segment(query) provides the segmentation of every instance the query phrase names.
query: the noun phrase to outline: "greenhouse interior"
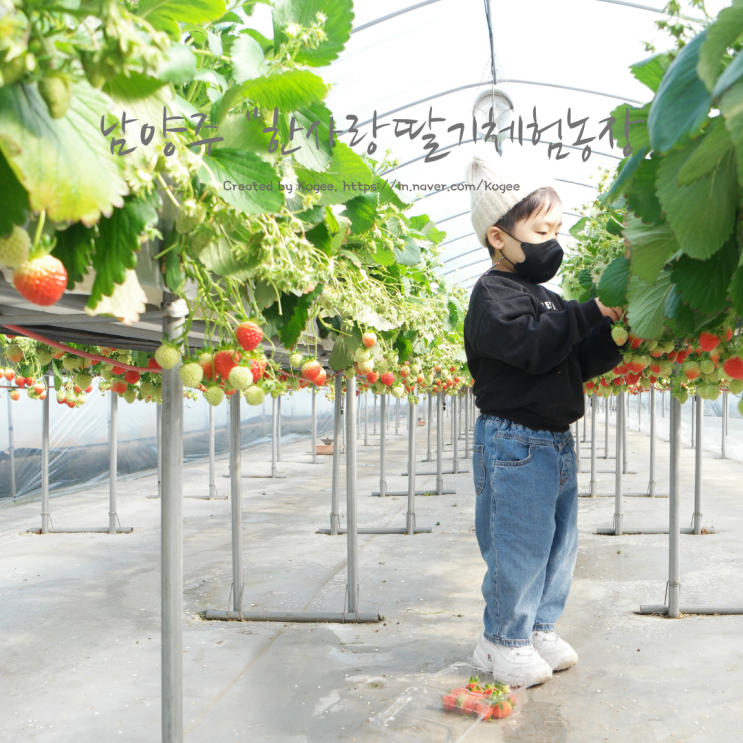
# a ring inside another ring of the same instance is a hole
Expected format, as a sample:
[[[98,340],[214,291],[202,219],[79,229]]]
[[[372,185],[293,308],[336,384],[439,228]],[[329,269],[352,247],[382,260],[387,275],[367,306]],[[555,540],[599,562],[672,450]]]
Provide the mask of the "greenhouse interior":
[[[743,500],[743,0],[408,1],[372,0],[0,0],[0,519],[3,741],[135,742],[520,741],[730,741],[740,737],[743,683]]]

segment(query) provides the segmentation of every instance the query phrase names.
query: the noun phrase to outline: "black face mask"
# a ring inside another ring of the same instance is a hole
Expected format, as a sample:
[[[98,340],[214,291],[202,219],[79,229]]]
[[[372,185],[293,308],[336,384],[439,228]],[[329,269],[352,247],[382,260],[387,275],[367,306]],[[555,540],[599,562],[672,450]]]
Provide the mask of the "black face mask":
[[[525,256],[525,260],[515,264],[502,253],[504,259],[511,263],[516,273],[537,284],[545,283],[555,276],[561,265],[564,253],[556,238],[542,243],[535,244],[524,242],[520,243]]]

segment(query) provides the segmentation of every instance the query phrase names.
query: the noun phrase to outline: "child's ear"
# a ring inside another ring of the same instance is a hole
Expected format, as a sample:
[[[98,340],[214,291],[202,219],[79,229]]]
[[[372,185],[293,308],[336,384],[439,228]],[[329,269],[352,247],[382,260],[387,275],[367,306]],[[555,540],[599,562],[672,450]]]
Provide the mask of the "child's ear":
[[[504,242],[501,231],[495,226],[490,226],[487,231],[486,236],[490,244],[495,250],[499,250],[504,246]]]

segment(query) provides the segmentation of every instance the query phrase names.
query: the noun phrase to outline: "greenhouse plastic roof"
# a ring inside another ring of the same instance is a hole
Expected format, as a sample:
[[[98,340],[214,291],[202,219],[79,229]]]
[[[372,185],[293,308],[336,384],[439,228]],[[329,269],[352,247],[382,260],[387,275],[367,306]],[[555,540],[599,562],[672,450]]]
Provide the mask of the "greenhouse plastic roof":
[[[366,132],[366,139],[353,148],[361,154],[371,138],[371,120],[376,110],[378,124],[392,123],[394,118],[411,118],[426,126],[416,139],[394,136],[394,125],[378,130],[376,159],[389,147],[402,165],[385,176],[390,182],[394,177],[412,188],[405,196],[416,202],[410,214],[428,214],[447,234],[442,254],[445,275],[469,288],[489,266],[490,258],[474,236],[469,216],[469,192],[412,192],[413,184],[462,183],[465,167],[475,151],[495,145],[472,141],[472,111],[476,96],[492,87],[491,52],[484,0],[356,0],[353,34],[340,58],[320,72],[332,87],[327,101],[338,129],[348,129],[347,115],[358,116],[359,137]],[[498,88],[506,90],[514,104],[514,119],[524,119],[525,149],[537,150],[549,175],[557,180],[565,214],[561,242],[568,249],[572,241],[567,231],[577,220],[579,207],[593,198],[600,167],[614,169],[623,155],[619,147],[597,138],[610,112],[622,103],[645,103],[653,97],[651,91],[633,78],[628,66],[652,55],[643,47],[646,40],[662,51],[669,47],[669,37],[653,25],[664,17],[664,2],[635,3],[618,0],[524,0],[509,3],[490,0]],[[581,147],[561,150],[569,157],[548,159],[546,142],[557,142],[556,125],[542,134],[543,143],[533,146],[528,138],[533,129],[526,129],[535,109],[540,128],[562,119],[562,143],[572,145],[581,130],[567,128],[568,108],[573,122],[588,117],[584,137],[594,136],[591,156],[583,163]],[[434,133],[440,149],[447,148],[448,155],[435,162],[425,162],[423,134]],[[258,5],[252,22],[264,33],[271,34],[269,9]],[[706,7],[712,16],[730,2],[709,0]],[[465,123],[463,143],[458,146],[459,133],[445,130],[454,123]],[[447,120],[428,126],[429,113]],[[699,10],[686,8],[688,16],[699,17]],[[352,135],[346,132],[340,139],[350,145]],[[506,141],[502,147],[519,147]]]

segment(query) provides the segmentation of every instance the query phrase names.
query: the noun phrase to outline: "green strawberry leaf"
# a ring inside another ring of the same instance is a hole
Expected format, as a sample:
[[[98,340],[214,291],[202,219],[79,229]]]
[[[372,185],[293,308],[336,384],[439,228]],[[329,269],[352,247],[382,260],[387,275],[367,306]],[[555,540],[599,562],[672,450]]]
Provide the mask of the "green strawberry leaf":
[[[331,369],[338,371],[345,369],[353,365],[354,359],[353,355],[348,348],[343,337],[339,337],[334,343],[332,352],[328,362]]]
[[[683,255],[674,263],[671,273],[672,279],[683,300],[694,309],[706,314],[718,313],[724,310],[727,305],[727,290],[738,264],[738,237],[732,236],[721,249],[711,257],[704,261],[691,258],[687,255]]]
[[[180,38],[180,30],[179,23],[194,24],[202,24],[217,20],[225,14],[226,10],[223,0],[141,0],[134,12],[148,21],[155,29],[164,31],[174,39]]]
[[[100,129],[101,115],[109,112],[112,106],[110,99],[83,80],[75,84],[69,109],[62,119],[52,119],[45,103],[38,92],[36,84],[16,84],[0,88],[0,151],[19,182],[27,190],[30,208],[36,212],[46,210],[48,219],[57,222],[82,222],[89,226],[96,223],[103,213],[111,213],[113,207],[122,207],[128,187],[123,177],[124,159],[111,154],[109,142],[102,135]],[[17,190],[10,186],[18,198]]]
[[[67,272],[67,289],[72,290],[75,284],[82,281],[84,276],[88,273],[94,246],[94,229],[85,227],[82,223],[77,222],[65,230],[55,232],[55,245],[51,253],[62,262]]]
[[[651,146],[659,152],[667,152],[684,138],[695,134],[704,122],[710,109],[711,101],[709,92],[697,73],[700,49],[706,38],[706,28],[682,48],[664,76],[650,109],[647,123]]]
[[[316,189],[320,197],[320,204],[326,206],[333,204],[344,203],[359,195],[358,184],[371,185],[372,179],[372,174],[365,162],[347,144],[337,141],[332,151],[333,153],[331,163],[324,172],[317,172],[298,165],[294,167],[299,182],[304,189]],[[355,184],[356,190],[349,188],[349,184]]]
[[[4,205],[0,211],[0,238],[9,235],[12,231],[14,225],[23,225],[26,220],[29,207],[28,200],[28,194],[18,180],[5,159],[0,152],[0,204]]]
[[[661,158],[654,154],[648,159],[644,159],[634,174],[631,186],[626,194],[627,200],[627,207],[647,224],[659,224],[663,221],[662,208],[656,192],[656,181]]]
[[[713,23],[706,28],[706,36],[701,46],[697,68],[698,76],[704,83],[708,91],[712,92],[721,70],[723,61],[728,49],[743,31],[743,5],[739,2],[734,2],[731,7],[723,8]]]
[[[661,53],[630,66],[630,69],[635,78],[656,93],[665,73],[668,68],[670,60],[667,54]]]
[[[666,263],[679,249],[675,234],[667,223],[659,225],[647,225],[637,216],[629,212],[625,219],[624,235],[631,248],[631,259],[632,273],[647,282],[653,282]]]
[[[316,67],[327,65],[338,57],[350,37],[354,19],[353,0],[275,0],[273,7],[273,23],[274,51],[278,50],[281,44],[288,40],[285,30],[290,23],[297,23],[308,28],[315,21],[317,12],[322,12],[326,18],[323,28],[327,36],[327,40],[323,41],[314,49],[309,48],[300,51],[296,58],[296,62]]]
[[[126,278],[126,269],[135,269],[137,260],[136,254],[140,246],[139,236],[147,226],[157,221],[160,202],[157,193],[140,197],[127,197],[123,208],[114,210],[112,217],[104,218],[99,222],[99,236],[96,240],[92,264],[97,274],[91,289],[88,307],[95,308],[103,296],[112,297],[115,284],[123,284]]]
[[[718,165],[723,157],[733,146],[733,142],[725,126],[724,118],[721,116],[714,118],[701,143],[695,150],[679,171],[677,181],[679,186],[688,185],[712,172]]]
[[[710,174],[686,186],[677,186],[677,177],[683,165],[700,145],[702,140],[696,140],[679,150],[674,150],[662,159],[658,171],[656,186],[658,196],[681,249],[693,258],[706,259],[715,253],[729,237],[735,225],[737,203],[736,167],[732,151],[728,152]]]
[[[664,307],[667,296],[672,286],[670,271],[662,272],[654,283],[648,284],[637,276],[631,276],[627,290],[627,313],[630,326],[633,332],[641,338],[649,339],[658,338],[662,335],[664,328]]]
[[[618,256],[609,264],[603,272],[599,281],[598,290],[598,298],[606,307],[616,307],[623,306],[626,302],[627,285],[630,271],[630,261],[624,256]]]

